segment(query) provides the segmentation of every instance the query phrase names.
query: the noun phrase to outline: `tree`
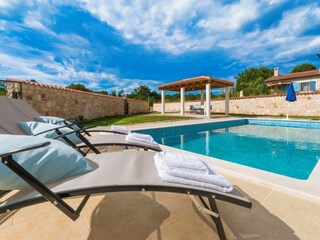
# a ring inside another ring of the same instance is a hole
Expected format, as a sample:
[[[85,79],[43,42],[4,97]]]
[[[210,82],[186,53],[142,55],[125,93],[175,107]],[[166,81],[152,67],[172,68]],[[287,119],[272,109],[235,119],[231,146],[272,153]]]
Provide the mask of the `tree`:
[[[124,90],[122,89],[119,91],[118,92],[117,96],[119,97],[123,97],[124,95]]]
[[[111,96],[117,96],[116,91],[117,90],[111,90]]]
[[[85,87],[85,85],[78,83],[73,83],[67,86],[66,87],[66,88],[78,90],[82,91],[91,92],[93,91]]]
[[[94,93],[104,94],[105,95],[109,95],[107,91],[103,90],[99,90],[101,91],[97,91]]]
[[[273,70],[266,67],[261,66],[258,68],[248,68],[243,71],[243,72],[239,73],[236,79],[236,91],[238,92],[243,91],[244,95],[246,96],[255,95],[268,94],[269,90],[266,85],[264,81],[265,80],[270,77],[273,76]]]
[[[5,82],[1,81],[0,82],[0,95],[5,95],[6,93],[6,86]]]
[[[295,66],[292,70],[291,73],[302,72],[307,71],[316,70],[316,66],[310,63],[303,63],[303,64]]]
[[[133,90],[134,91],[127,95],[130,98],[147,101],[149,101],[150,106],[151,105],[155,102],[156,102],[160,101],[161,97],[161,95],[155,91],[152,91],[149,87],[145,85],[141,85]]]

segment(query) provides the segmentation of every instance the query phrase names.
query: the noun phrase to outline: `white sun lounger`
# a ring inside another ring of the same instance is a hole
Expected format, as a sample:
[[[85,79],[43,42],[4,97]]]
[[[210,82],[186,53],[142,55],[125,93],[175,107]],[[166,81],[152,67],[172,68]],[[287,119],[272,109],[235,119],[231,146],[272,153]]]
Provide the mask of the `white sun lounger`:
[[[74,130],[74,132],[78,134],[76,135],[84,142],[77,145],[73,144],[67,139],[68,135],[62,136],[64,140],[74,147],[81,149],[88,147],[96,153],[100,153],[99,152],[96,147],[99,146],[122,146],[126,148],[132,147],[146,150],[161,151],[161,148],[157,146],[153,146],[141,143],[133,143],[127,141],[125,135],[119,135],[115,134],[95,136],[84,136],[80,134],[91,128],[84,128],[86,129]],[[5,133],[21,135],[27,135],[17,124],[17,122],[26,122],[31,120],[26,114],[24,114],[20,111],[13,105],[11,100],[4,96],[0,96],[0,112],[5,114],[0,114],[0,127]],[[57,129],[53,129],[59,134],[59,128],[66,127],[64,126],[57,125]]]
[[[25,101],[21,99],[17,99],[9,98],[8,99],[16,108],[19,111],[30,121],[34,121],[34,118],[42,115],[39,113],[34,109]],[[95,132],[106,132],[118,134],[125,134],[125,133],[111,129],[111,127],[105,126],[92,126],[91,128],[87,129],[86,133]],[[69,120],[80,128],[84,128],[84,127],[75,117],[74,119],[71,119]]]
[[[93,162],[96,166],[94,170],[84,174],[71,177],[62,181],[55,182],[46,186],[39,181],[26,171],[23,167],[13,160],[12,155],[17,153],[47,146],[48,142],[27,147],[23,149],[14,150],[7,153],[0,153],[0,157],[2,162],[30,185],[32,189],[20,191],[5,201],[0,204],[0,213],[8,213],[14,210],[47,201],[49,201],[56,207],[73,220],[76,220],[91,194],[103,194],[115,192],[132,191],[149,191],[172,192],[184,194],[188,194],[199,210],[210,215],[216,226],[220,239],[226,239],[220,215],[215,200],[219,200],[250,208],[252,204],[235,186],[233,192],[225,193],[215,190],[186,185],[174,183],[162,182],[159,177],[153,159],[155,152],[122,152],[104,153],[96,155],[89,154],[86,158]],[[74,196],[84,196],[83,202],[75,210],[62,199]],[[199,198],[200,202],[197,201],[195,197]]]

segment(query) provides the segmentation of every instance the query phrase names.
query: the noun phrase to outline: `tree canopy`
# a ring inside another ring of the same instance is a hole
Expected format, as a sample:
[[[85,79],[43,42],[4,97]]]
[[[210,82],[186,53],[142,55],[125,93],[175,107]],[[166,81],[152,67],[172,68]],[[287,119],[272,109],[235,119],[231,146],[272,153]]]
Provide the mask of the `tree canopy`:
[[[109,95],[107,91],[103,90],[99,90],[101,91],[97,91],[94,93],[104,94],[105,95]]]
[[[66,88],[78,90],[82,91],[91,92],[93,91],[91,90],[84,86],[86,85],[79,83],[73,83],[67,86],[66,87]]]
[[[6,86],[5,82],[0,81],[0,95],[5,95],[6,93]]]
[[[161,97],[161,95],[155,91],[151,90],[148,86],[144,85],[142,85],[136,88],[129,94],[128,95],[129,98],[139,99],[140,100],[149,101],[150,104],[160,101]]]
[[[244,95],[247,96],[266,94],[268,94],[269,90],[266,85],[264,81],[265,80],[270,77],[273,76],[273,70],[268,68],[268,67],[261,66],[258,68],[248,68],[243,71],[244,72],[239,73],[236,79],[236,90],[238,93],[243,90]]]
[[[316,70],[316,66],[310,63],[303,63],[303,64],[295,66],[291,71],[291,73],[302,72],[307,71]]]

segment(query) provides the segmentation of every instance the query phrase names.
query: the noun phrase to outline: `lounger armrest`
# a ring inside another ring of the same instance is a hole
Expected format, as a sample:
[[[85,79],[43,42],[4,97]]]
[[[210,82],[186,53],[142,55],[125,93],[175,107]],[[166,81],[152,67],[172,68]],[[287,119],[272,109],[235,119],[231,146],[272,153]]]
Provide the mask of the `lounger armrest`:
[[[71,126],[75,126],[74,125],[80,128],[81,129],[85,128],[85,127],[81,122],[81,121],[76,118],[72,118],[63,120],[57,122],[56,124],[62,123],[63,122],[65,126],[72,128]],[[84,131],[85,134],[89,136],[92,136],[89,133],[89,131]],[[97,127],[95,126],[90,126],[93,127]],[[71,124],[69,123],[67,122],[71,122]]]
[[[45,133],[52,131],[55,131],[60,129],[61,128],[69,127],[70,126],[74,125],[76,124],[71,124],[69,125],[65,126],[67,125],[63,125],[53,128],[49,129],[45,131],[40,132],[33,135],[34,136],[35,136]]]
[[[75,144],[67,137],[67,135],[75,133],[78,138],[88,147],[95,153],[100,155],[100,151],[85,138],[81,133],[87,133],[87,129],[90,129],[94,127],[95,126],[91,126],[89,127],[85,127],[81,129],[70,131],[72,132],[64,133],[64,134],[59,131],[60,130],[56,130],[59,136],[52,138],[54,139],[61,138],[66,141],[69,145],[76,149],[82,154],[85,156],[87,154],[84,152]]]
[[[76,133],[81,133],[87,131],[85,130],[90,129],[96,126],[88,126],[90,127],[86,127],[81,129],[71,131],[67,133],[62,134],[62,133],[60,134],[59,132],[59,136],[52,138],[54,139],[66,137],[66,136],[74,133],[78,134]]]
[[[69,121],[75,124],[79,122],[77,119],[78,118],[68,118],[70,119],[66,119],[59,121],[57,121],[56,124],[62,123],[62,122],[66,123],[66,121]]]
[[[31,150],[44,147],[49,145],[51,143],[49,142],[44,142],[44,143],[32,145],[22,148],[13,150],[9,152],[5,153],[1,153],[0,156],[0,158],[7,157],[14,154],[22,152]]]

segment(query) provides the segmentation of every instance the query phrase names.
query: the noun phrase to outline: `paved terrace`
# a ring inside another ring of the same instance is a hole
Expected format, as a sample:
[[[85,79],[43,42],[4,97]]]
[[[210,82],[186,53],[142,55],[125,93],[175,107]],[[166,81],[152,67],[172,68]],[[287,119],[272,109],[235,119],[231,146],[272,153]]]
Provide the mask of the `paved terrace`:
[[[50,204],[45,203],[26,208],[0,216],[0,239],[77,239],[90,239],[94,240],[105,239],[124,239],[128,240],[133,239],[139,240],[144,239],[169,240],[192,239],[218,239],[217,233],[208,216],[203,215],[196,210],[188,196],[170,193],[157,193],[125,192],[123,193],[112,193],[91,197],[78,220],[73,222]],[[222,202],[217,202],[219,207],[228,239],[284,239],[288,240],[295,239],[313,240],[318,238],[320,226],[320,201],[315,198],[310,198],[306,195],[300,194],[260,181],[254,181],[250,178],[217,168],[222,173],[234,184],[239,186],[250,198],[253,203],[252,209],[248,209]],[[172,124],[167,122],[158,124],[153,123],[129,126],[133,128],[154,127],[158,125]],[[69,203],[76,205],[80,203],[81,198],[68,199]],[[201,119],[187,121],[188,123],[206,121]]]

